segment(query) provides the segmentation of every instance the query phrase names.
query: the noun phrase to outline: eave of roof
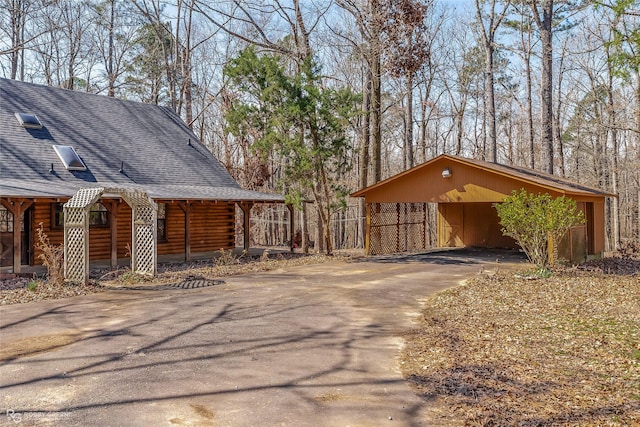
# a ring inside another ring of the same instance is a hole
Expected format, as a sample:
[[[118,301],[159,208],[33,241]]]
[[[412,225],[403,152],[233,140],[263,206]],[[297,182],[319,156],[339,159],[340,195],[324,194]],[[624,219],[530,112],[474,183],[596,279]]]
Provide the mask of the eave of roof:
[[[104,182],[81,186],[64,183],[54,185],[47,181],[33,181],[3,180],[0,184],[0,196],[10,198],[70,198],[81,188],[99,187],[141,191],[147,193],[152,199],[161,200],[175,200],[244,201],[278,203],[284,203],[285,199],[282,195],[259,192],[232,187],[191,186],[181,185],[122,185],[122,183],[112,183]]]
[[[617,197],[617,195],[605,192],[599,189],[579,184],[563,178],[541,172],[519,167],[496,164],[474,159],[470,159],[451,155],[443,154],[421,164],[363,189],[358,190],[350,195],[352,197],[364,197],[366,193],[386,185],[391,182],[418,171],[444,159],[463,164],[475,168],[483,170],[515,180],[530,184],[564,194],[570,195],[612,197]]]

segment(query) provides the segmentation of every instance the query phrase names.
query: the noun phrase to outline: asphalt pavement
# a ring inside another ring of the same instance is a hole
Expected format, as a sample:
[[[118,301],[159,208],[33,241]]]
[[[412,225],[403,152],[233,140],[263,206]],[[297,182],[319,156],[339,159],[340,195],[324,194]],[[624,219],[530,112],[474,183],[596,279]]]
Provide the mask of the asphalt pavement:
[[[0,344],[6,349],[15,349],[15,357],[0,362],[0,425],[43,426],[429,426],[431,402],[416,395],[401,375],[398,360],[403,343],[402,335],[413,327],[424,299],[479,273],[522,261],[521,257],[494,252],[465,251],[461,252],[402,255],[310,265],[257,274],[226,277],[213,285],[193,289],[169,288],[111,291],[87,296],[0,307]]]

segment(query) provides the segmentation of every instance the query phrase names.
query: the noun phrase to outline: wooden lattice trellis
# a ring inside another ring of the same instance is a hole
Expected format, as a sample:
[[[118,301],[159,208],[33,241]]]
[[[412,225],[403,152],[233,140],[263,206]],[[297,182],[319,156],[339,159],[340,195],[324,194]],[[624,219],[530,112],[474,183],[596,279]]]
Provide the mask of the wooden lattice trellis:
[[[145,192],[122,189],[107,189],[99,187],[95,188],[80,189],[64,206],[64,242],[65,276],[67,281],[87,283],[89,276],[89,212],[92,204],[96,202],[105,191],[111,193],[120,194],[123,199],[132,209],[132,233],[131,266],[132,271],[143,274],[155,275],[157,270],[156,218],[157,214],[157,206]]]
[[[370,203],[368,208],[370,215],[368,255],[375,255],[387,254],[417,250],[426,248],[427,207],[427,203]]]

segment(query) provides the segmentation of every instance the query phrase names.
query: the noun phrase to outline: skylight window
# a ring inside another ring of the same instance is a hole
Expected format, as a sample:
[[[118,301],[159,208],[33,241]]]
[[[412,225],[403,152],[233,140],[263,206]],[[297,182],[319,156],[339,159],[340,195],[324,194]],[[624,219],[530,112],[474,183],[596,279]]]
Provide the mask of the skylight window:
[[[40,129],[43,127],[41,123],[35,114],[15,113],[15,116],[22,127],[29,129]]]
[[[61,145],[53,145],[54,150],[64,165],[67,170],[76,171],[84,171],[87,169],[85,165],[73,147],[69,146]]]

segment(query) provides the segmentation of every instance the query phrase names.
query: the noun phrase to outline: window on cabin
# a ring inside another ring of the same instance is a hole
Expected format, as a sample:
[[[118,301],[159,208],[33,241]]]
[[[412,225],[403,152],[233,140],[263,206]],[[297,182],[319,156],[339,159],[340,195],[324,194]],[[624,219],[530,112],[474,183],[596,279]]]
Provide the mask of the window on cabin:
[[[0,232],[13,232],[13,214],[4,206],[0,205]]]
[[[63,203],[52,203],[51,210],[51,229],[60,229],[64,228],[64,214]]]
[[[89,227],[109,227],[109,215],[107,209],[100,203],[94,203],[91,207],[89,213]],[[51,229],[60,229],[64,228],[64,203],[53,203],[51,210]]]
[[[105,227],[109,226],[109,217],[107,209],[100,202],[92,204],[90,209],[89,216],[89,223],[90,227]]]
[[[166,242],[167,238],[166,221],[166,203],[158,203],[157,220],[157,238],[159,242]]]

